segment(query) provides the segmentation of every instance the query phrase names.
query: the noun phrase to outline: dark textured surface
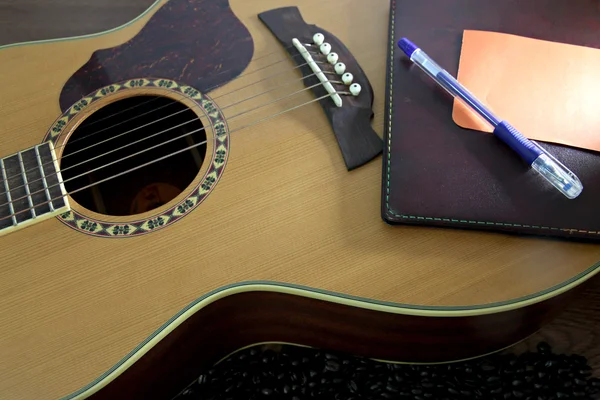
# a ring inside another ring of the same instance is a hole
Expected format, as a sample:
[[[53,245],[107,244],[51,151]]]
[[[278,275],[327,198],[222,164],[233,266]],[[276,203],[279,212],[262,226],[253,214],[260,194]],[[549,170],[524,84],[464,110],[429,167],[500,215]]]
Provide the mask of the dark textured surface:
[[[303,81],[307,87],[312,86],[320,82],[313,72],[302,57],[296,57],[299,53],[292,44],[292,39],[296,38],[302,43],[313,43],[312,37],[316,33],[323,33],[334,51],[339,57],[339,62],[343,62],[346,66],[346,72],[352,73],[354,77],[354,82],[361,85],[362,90],[359,96],[342,96],[343,107],[338,107],[328,98],[319,101],[330,122],[348,170],[357,168],[372,160],[382,152],[383,143],[381,139],[371,126],[371,120],[373,116],[372,108],[374,95],[370,82],[355,58],[344,44],[335,37],[335,32],[331,33],[320,27],[309,24],[303,20],[300,10],[296,7],[284,7],[261,13],[257,16],[269,29],[288,51],[302,72],[304,76],[310,76]],[[319,66],[325,71],[334,72],[334,66],[326,62],[326,56],[313,56],[318,61],[324,62]],[[324,86],[317,86],[311,89],[317,99],[328,94]],[[337,91],[348,91],[347,87],[343,85],[333,85]],[[329,75],[329,79],[334,80],[335,75]]]
[[[519,355],[508,353],[453,364],[425,365],[387,364],[340,353],[325,352],[315,349],[287,346],[279,348],[255,347],[236,353],[202,374],[178,396],[175,400],[200,399],[264,399],[271,398],[295,400],[312,399],[412,399],[416,400],[431,399],[445,400],[474,399],[498,400],[503,399],[549,400],[553,399],[593,399],[600,390],[600,379],[590,377],[592,373],[586,358],[579,355],[554,354],[548,343],[539,342],[536,352],[527,352]]]
[[[384,154],[382,211],[385,218],[391,222],[444,225],[571,237],[576,236],[600,240],[600,213],[594,212],[600,200],[600,157],[597,153],[557,145],[541,144],[579,176],[584,186],[583,193],[576,200],[568,200],[527,166],[509,147],[492,135],[460,128],[452,120],[452,98],[417,67],[409,62],[394,45],[393,70],[393,98],[391,156],[387,145]],[[569,0],[431,0],[427,1],[393,0],[395,6],[394,43],[405,35],[425,51],[453,76],[457,74],[463,29],[489,30],[597,48],[600,44],[600,8],[595,0]],[[390,189],[387,193],[389,171]]]
[[[515,352],[531,351],[535,349],[535,344],[540,341],[548,341],[557,352],[585,354],[595,371],[595,376],[600,377],[600,276],[595,276],[579,293],[573,302],[555,319],[538,332],[526,340],[512,347]]]
[[[95,51],[88,62],[68,80],[60,95],[60,105],[63,112],[82,97],[99,88],[118,82],[130,79],[151,77],[171,79],[191,86],[205,93],[234,79],[246,68],[252,57],[254,48],[252,39],[247,29],[231,11],[228,0],[171,0],[159,9],[136,36],[123,45]]]

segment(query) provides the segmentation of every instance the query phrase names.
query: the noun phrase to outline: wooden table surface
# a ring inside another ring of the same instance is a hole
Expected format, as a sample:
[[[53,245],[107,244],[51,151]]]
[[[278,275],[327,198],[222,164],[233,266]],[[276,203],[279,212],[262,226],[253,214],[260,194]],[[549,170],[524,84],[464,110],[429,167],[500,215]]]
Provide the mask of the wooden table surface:
[[[26,41],[60,38],[94,33],[114,28],[123,24],[134,18],[153,4],[153,0],[0,0],[0,45]],[[596,369],[596,375],[600,375],[600,276],[590,281],[588,287],[570,307],[557,319],[537,334],[515,347],[515,352],[533,348],[541,340],[546,340],[559,352],[578,353],[588,357],[592,366]]]

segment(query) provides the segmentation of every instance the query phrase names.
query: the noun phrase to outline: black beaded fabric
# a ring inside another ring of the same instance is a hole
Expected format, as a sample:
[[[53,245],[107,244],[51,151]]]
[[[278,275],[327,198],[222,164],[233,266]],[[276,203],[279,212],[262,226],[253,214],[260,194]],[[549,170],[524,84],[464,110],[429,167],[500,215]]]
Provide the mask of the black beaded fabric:
[[[205,400],[254,399],[304,400],[309,399],[348,400],[410,399],[415,400],[433,399],[440,400],[477,399],[493,400],[498,399],[548,400],[569,399],[597,399],[600,391],[600,379],[592,377],[592,370],[586,358],[580,355],[555,354],[547,343],[542,342],[537,345],[537,352],[528,352],[521,354],[498,354],[462,362],[432,365],[393,364],[380,362],[369,359],[296,346],[282,346],[276,350],[266,347],[254,347],[235,353],[203,374],[177,396],[176,400],[201,399]]]

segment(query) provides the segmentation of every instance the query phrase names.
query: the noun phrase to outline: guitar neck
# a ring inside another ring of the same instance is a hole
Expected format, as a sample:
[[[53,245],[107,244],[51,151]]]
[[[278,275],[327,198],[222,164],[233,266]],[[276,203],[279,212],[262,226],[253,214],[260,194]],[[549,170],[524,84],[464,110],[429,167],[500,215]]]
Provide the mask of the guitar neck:
[[[54,216],[69,210],[69,205],[56,157],[55,151],[51,142],[46,142],[0,159],[0,236]]]

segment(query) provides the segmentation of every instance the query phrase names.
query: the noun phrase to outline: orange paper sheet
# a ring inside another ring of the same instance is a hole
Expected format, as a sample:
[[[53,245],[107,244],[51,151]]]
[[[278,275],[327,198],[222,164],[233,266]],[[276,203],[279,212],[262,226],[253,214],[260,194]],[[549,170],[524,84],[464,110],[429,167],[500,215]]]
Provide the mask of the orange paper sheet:
[[[600,151],[600,50],[585,47],[552,42],[493,32],[466,30],[464,34],[457,79],[500,118],[506,120],[528,138],[541,141],[553,142],[591,150]],[[453,121],[460,126],[485,132],[491,132],[492,128],[476,114],[456,99],[453,110]]]

